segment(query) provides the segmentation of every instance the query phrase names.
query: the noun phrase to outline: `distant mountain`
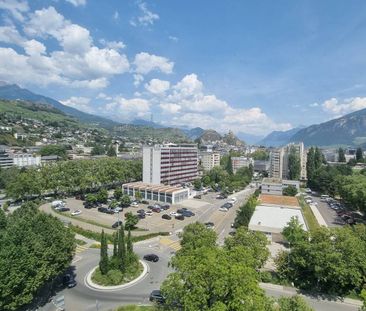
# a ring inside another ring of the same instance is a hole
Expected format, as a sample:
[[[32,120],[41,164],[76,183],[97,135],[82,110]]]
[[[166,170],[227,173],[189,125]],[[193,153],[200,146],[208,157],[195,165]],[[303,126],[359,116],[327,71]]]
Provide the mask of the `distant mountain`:
[[[22,88],[15,84],[9,84],[1,81],[0,86],[0,99],[17,100],[24,100],[43,104],[47,104],[52,106],[68,115],[75,117],[81,122],[97,124],[105,128],[112,128],[112,127],[120,124],[120,123],[101,117],[93,115],[83,112],[71,107],[65,105],[51,98],[42,95],[36,94],[26,89]]]
[[[231,131],[228,132],[228,133],[223,136],[223,142],[224,142],[229,145],[240,147],[245,145],[245,143],[235,136],[233,132]]]
[[[182,129],[182,130],[186,135],[186,136],[192,140],[194,140],[198,138],[203,134],[205,130],[199,127],[195,127],[197,128],[189,129]]]
[[[237,133],[237,137],[241,140],[246,142],[246,143],[250,145],[254,145],[258,143],[258,142],[264,138],[264,136],[262,135],[255,135],[247,133],[242,132],[238,132],[240,133]]]
[[[261,140],[256,143],[259,145],[261,145],[269,147],[271,146],[273,147],[277,147],[285,145],[292,141],[293,141],[293,136],[303,128],[303,126],[299,126],[301,127],[294,128],[286,131],[274,131],[269,134]]]
[[[300,130],[290,138],[295,141],[303,141],[306,146],[315,145],[322,146],[346,145],[351,146],[366,145],[366,109],[362,109],[338,118],[319,124],[310,126]]]
[[[223,136],[216,131],[214,130],[210,129],[208,130],[204,130],[201,135],[197,138],[199,139],[201,143],[207,144],[219,142],[229,144],[227,145],[239,146],[243,146],[246,144],[245,143],[236,137],[232,131],[229,131],[227,134],[223,135]]]
[[[203,133],[197,138],[203,143],[209,143],[213,142],[220,141],[222,140],[222,136],[217,132],[215,130],[209,129],[208,130],[204,130]]]
[[[135,119],[130,122],[129,123],[133,125],[139,125],[154,128],[158,129],[159,128],[163,128],[167,127],[160,124],[147,120],[141,119]]]

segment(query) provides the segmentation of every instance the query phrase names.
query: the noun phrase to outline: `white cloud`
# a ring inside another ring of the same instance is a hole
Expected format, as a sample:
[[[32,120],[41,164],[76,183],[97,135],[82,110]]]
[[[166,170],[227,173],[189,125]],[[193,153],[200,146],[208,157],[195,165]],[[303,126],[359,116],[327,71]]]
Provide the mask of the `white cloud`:
[[[170,82],[168,81],[156,79],[152,79],[150,82],[145,84],[145,87],[150,93],[155,94],[161,94],[168,90],[170,87]]]
[[[9,11],[14,18],[20,21],[23,21],[24,19],[23,13],[28,12],[29,8],[27,1],[17,0],[0,0],[0,9]]]
[[[40,42],[33,39],[28,41],[27,40],[24,44],[25,53],[31,56],[35,55],[44,54],[46,53],[46,47]]]
[[[0,29],[0,42],[2,42],[10,44],[22,45],[25,40],[19,33],[17,29],[13,25],[11,26],[1,26]]]
[[[168,74],[172,73],[174,65],[174,62],[169,61],[169,59],[144,52],[143,52],[136,54],[133,64],[136,66],[136,73],[141,74],[147,74],[153,70],[160,71],[164,73]]]
[[[105,113],[106,115],[113,116],[115,120],[118,118],[119,120],[126,121],[131,120],[137,118],[143,118],[148,116],[150,112],[150,107],[151,105],[148,100],[144,99],[138,98],[127,99],[121,96],[117,96],[111,102],[106,104],[102,109],[102,113]]]
[[[107,48],[118,50],[123,49],[127,46],[121,41],[108,41],[104,39],[100,39],[99,42],[104,46],[109,47]]]
[[[322,105],[323,110],[327,112],[328,113],[335,115],[342,115],[355,111],[366,108],[366,98],[364,97],[354,97],[356,98],[352,98],[346,99],[342,102],[335,98],[331,98],[331,99],[325,101]]]
[[[134,83],[133,81],[135,87],[137,87],[144,81],[144,77],[140,74],[135,74],[133,75],[134,81]]]
[[[61,103],[70,107],[72,107],[85,112],[93,112],[93,108],[89,105],[90,101],[90,98],[73,96],[68,99],[64,100],[60,100]]]
[[[105,94],[105,93],[102,92],[98,94],[96,98],[99,99],[108,100],[112,100],[112,97]]]
[[[170,40],[174,42],[178,42],[179,39],[177,37],[169,35],[168,37],[169,39]]]
[[[120,19],[119,18],[119,12],[117,11],[115,11],[113,15],[113,19],[116,20]]]
[[[174,86],[174,89],[177,90],[179,95],[184,97],[191,96],[201,93],[203,86],[202,82],[198,80],[198,78],[196,74],[190,74],[188,75],[187,75],[179,82]]]
[[[163,111],[171,114],[175,114],[179,112],[180,111],[182,107],[180,105],[172,103],[161,103],[159,106]]]
[[[68,2],[77,7],[78,6],[82,6],[86,5],[86,0],[65,0]]]
[[[313,108],[317,107],[320,105],[316,102],[313,103],[309,105],[309,106]]]
[[[138,4],[138,6],[140,10],[142,15],[141,15],[136,18],[131,19],[130,23],[132,26],[136,26],[140,25],[145,26],[153,25],[155,21],[159,19],[159,15],[148,10],[147,5],[145,2],[142,2]]]

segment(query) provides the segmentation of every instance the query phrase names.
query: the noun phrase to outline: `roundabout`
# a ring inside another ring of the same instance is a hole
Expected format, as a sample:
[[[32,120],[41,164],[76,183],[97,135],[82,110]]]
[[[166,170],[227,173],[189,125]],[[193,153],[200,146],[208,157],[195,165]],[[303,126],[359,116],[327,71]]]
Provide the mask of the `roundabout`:
[[[105,286],[97,284],[92,280],[93,273],[95,272],[98,267],[99,266],[95,266],[92,270],[89,271],[85,277],[84,282],[86,287],[93,290],[98,291],[115,291],[125,289],[133,286],[144,279],[147,275],[149,273],[150,269],[148,264],[141,260],[139,260],[140,264],[142,265],[143,269],[142,273],[136,278],[126,283],[120,285],[110,286]]]

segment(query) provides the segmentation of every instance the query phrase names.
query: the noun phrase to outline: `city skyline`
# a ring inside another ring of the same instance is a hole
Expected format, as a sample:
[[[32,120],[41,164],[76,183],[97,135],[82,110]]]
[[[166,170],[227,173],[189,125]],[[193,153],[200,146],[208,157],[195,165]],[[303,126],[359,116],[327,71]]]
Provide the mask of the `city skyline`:
[[[275,130],[284,130],[301,125],[308,125],[325,121],[358,109],[366,108],[366,85],[363,73],[365,62],[362,56],[366,48],[361,39],[366,32],[364,21],[366,4],[357,0],[351,5],[329,1],[300,3],[285,1],[275,4],[269,1],[256,4],[246,2],[228,3],[217,1],[160,3],[151,1],[129,1],[122,4],[117,1],[110,1],[102,6],[97,1],[87,0],[29,1],[16,1],[0,0],[0,8],[2,19],[0,27],[0,80],[18,84],[35,92],[49,96],[77,109],[125,122],[135,119],[149,119],[152,113],[156,122],[164,125],[212,128],[222,132],[232,131],[263,135]]]

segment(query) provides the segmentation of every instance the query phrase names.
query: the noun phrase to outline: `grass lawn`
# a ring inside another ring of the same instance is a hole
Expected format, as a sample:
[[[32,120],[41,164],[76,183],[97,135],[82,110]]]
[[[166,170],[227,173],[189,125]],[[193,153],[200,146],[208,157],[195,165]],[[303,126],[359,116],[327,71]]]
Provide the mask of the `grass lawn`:
[[[304,214],[305,221],[308,227],[309,231],[312,231],[320,227],[309,205],[305,202],[303,196],[299,197],[299,202],[302,208],[303,216]]]
[[[96,269],[92,275],[92,281],[99,285],[106,286],[112,286],[121,285],[129,282],[136,278],[143,272],[143,268],[142,264],[138,261],[137,261],[136,265],[134,265],[127,270],[125,274],[124,274],[119,270],[115,269],[111,270],[109,270],[107,274],[103,275],[101,273],[99,267]]]

